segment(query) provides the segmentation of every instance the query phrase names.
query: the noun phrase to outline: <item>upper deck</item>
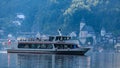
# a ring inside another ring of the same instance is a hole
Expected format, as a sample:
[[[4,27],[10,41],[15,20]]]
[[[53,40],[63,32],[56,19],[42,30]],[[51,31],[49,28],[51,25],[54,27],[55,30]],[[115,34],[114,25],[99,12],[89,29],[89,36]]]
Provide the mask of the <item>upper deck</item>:
[[[69,40],[71,40],[71,37],[67,36],[48,36],[50,37],[46,37],[32,38],[22,38],[18,39],[18,44],[21,43],[25,43],[23,44],[27,43],[31,43],[30,44],[34,43],[39,44],[46,43],[46,44],[59,43],[64,43]]]

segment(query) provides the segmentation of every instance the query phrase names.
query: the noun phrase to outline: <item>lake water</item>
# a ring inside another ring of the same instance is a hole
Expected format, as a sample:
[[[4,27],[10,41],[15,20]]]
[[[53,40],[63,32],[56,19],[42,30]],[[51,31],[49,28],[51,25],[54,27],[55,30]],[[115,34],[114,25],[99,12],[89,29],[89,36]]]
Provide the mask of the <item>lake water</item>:
[[[103,52],[99,53],[92,52],[86,55],[87,56],[73,55],[63,55],[47,54],[20,54],[6,53],[6,51],[0,51],[0,68],[120,68],[120,53],[109,53],[111,52],[107,53]]]

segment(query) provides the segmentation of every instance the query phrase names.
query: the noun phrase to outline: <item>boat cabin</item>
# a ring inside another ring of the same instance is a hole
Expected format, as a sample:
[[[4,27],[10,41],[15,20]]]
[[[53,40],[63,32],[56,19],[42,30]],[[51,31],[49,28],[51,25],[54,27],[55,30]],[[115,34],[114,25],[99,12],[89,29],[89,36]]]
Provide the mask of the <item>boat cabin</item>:
[[[30,49],[28,48],[33,49],[71,49],[80,48],[76,45],[78,44],[69,44],[65,43],[67,44],[63,43],[53,43],[47,44],[49,43],[39,44],[35,43],[31,44],[32,43],[25,43],[27,44],[23,43],[19,43],[21,44],[18,44],[18,48],[25,48],[26,50],[26,48]]]

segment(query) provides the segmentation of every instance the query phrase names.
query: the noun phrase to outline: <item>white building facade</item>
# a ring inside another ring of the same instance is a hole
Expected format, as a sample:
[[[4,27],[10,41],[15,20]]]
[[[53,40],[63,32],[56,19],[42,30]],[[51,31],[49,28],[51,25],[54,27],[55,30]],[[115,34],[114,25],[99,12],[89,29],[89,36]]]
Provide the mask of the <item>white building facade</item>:
[[[95,40],[96,42],[96,38],[95,33],[92,27],[87,25],[86,25],[85,21],[81,21],[80,24],[79,39],[82,45],[83,44],[93,44],[91,42],[87,42],[87,38],[91,38],[92,39],[94,44],[96,43]]]

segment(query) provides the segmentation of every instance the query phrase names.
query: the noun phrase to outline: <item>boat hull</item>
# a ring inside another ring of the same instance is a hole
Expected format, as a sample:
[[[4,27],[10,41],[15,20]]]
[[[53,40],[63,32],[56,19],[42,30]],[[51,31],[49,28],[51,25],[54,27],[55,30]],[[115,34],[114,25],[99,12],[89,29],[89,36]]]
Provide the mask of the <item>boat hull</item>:
[[[83,55],[91,48],[82,48],[80,49],[47,49],[49,50],[43,49],[8,49],[7,52],[10,53],[30,53],[43,54],[60,54],[73,55]]]

